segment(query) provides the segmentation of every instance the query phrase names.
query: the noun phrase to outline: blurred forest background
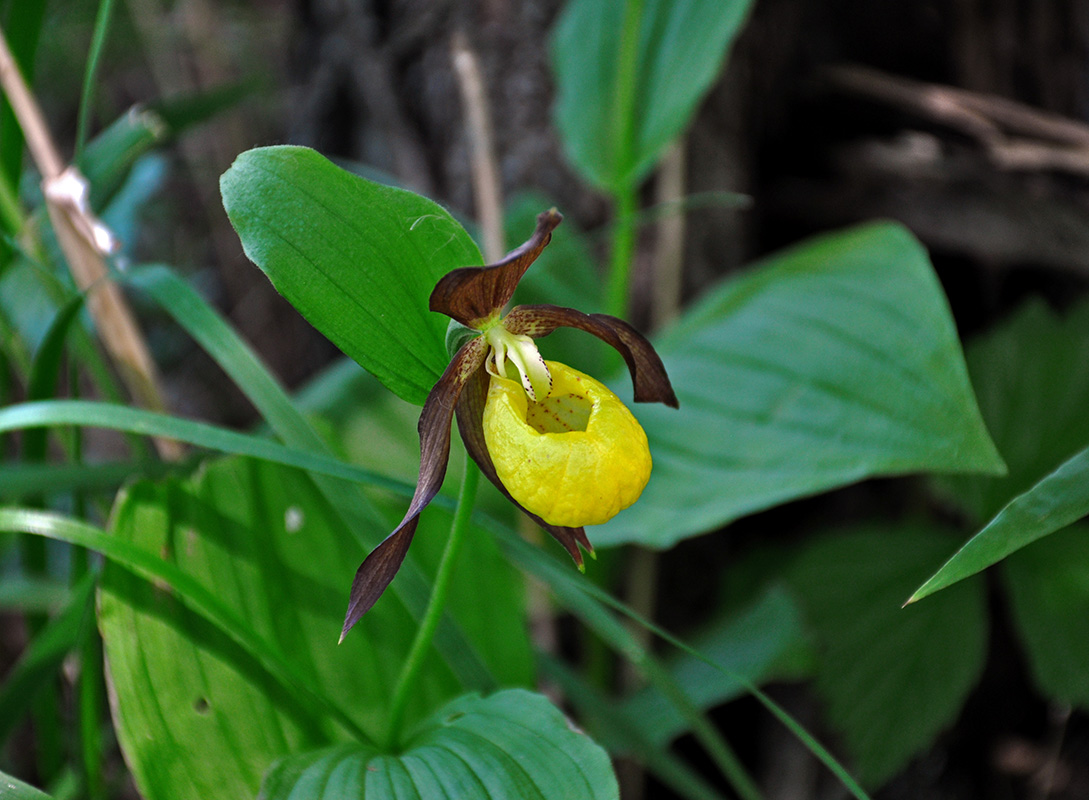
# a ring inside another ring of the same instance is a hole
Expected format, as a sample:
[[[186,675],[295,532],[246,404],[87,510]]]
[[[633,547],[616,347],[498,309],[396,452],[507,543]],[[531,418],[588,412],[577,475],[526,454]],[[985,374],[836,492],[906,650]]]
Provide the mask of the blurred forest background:
[[[964,334],[975,332],[1029,293],[1041,293],[1061,306],[1076,298],[1089,262],[1089,229],[1084,192],[1089,130],[1078,124],[1089,110],[1089,9],[1081,2],[917,2],[893,6],[864,0],[765,0],[759,3],[670,168],[681,172],[683,193],[732,190],[752,198],[743,209],[690,212],[684,250],[685,296],[758,256],[815,232],[877,217],[903,220],[929,248]],[[471,219],[473,203],[462,105],[450,55],[452,33],[465,31],[480,60],[496,125],[496,148],[504,191],[540,190],[584,229],[591,230],[609,218],[605,199],[576,179],[562,154],[550,115],[553,93],[547,34],[563,3],[542,0],[473,2],[317,0],[242,2],[127,0],[119,5],[96,92],[96,119],[109,122],[130,106],[235,83],[249,87],[243,100],[179,141],[162,168],[135,254],[189,268],[288,384],[299,385],[335,353],[277,297],[266,279],[246,262],[219,202],[216,180],[240,151],[265,143],[310,145],[333,159],[367,166]],[[46,22],[34,65],[36,90],[61,141],[73,135],[82,69],[72,56],[88,45],[97,3],[43,4]],[[167,377],[181,387],[175,400],[213,418],[236,422],[247,413],[204,386],[201,368],[179,354]],[[653,180],[643,190],[651,201],[661,189]]]
[[[1089,4],[1078,0],[758,0],[722,74],[702,104],[694,124],[642,190],[645,206],[700,192],[734,191],[746,199],[691,208],[683,217],[683,299],[762,255],[816,233],[875,218],[899,219],[928,247],[964,341],[987,331],[1032,297],[1064,312],[1084,296],[1089,270]],[[96,89],[92,132],[133,106],[216,88],[240,86],[239,99],[162,150],[145,165],[144,208],[131,259],[167,262],[184,273],[225,314],[290,388],[301,388],[339,353],[275,293],[265,276],[248,262],[222,208],[217,181],[239,152],[262,144],[289,143],[311,146],[336,161],[422,193],[469,221],[475,214],[463,104],[451,61],[451,37],[462,32],[479,59],[495,124],[495,145],[504,193],[543,192],[575,226],[591,232],[610,221],[610,203],[578,178],[565,160],[550,112],[554,96],[548,37],[562,0],[123,0],[117,6]],[[1089,717],[1041,697],[1030,678],[1001,593],[993,590],[989,653],[984,674],[953,727],[876,797],[1082,798],[1089,796]],[[911,479],[872,481],[741,520],[720,533],[687,540],[663,555],[655,615],[667,628],[683,630],[702,617],[710,597],[735,590],[715,578],[759,542],[791,547],[806,530],[864,519],[909,517],[919,500]],[[91,0],[39,3],[46,20],[26,71],[65,153],[74,140],[84,61],[99,4]],[[145,308],[142,316],[174,413],[239,427],[255,422],[253,409],[192,343]],[[803,772],[801,747],[763,718],[755,702],[741,699],[717,715],[761,776]],[[640,235],[633,292],[634,323],[651,331],[652,266],[661,229],[649,225]],[[820,722],[817,702],[799,686],[783,684],[772,693],[826,742],[836,739]],[[6,616],[0,636],[0,675],[19,654],[23,642],[16,619]],[[767,796],[785,798],[805,781],[785,780]],[[8,21],[21,0],[0,4]]]

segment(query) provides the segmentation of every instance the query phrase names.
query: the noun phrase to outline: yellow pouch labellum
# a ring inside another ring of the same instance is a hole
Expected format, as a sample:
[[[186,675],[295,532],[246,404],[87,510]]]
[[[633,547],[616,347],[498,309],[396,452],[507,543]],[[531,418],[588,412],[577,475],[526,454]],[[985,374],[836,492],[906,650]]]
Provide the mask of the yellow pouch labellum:
[[[531,401],[518,382],[492,375],[482,422],[485,440],[499,478],[513,498],[526,509],[551,524],[572,527],[604,523],[637,500],[650,477],[651,461],[646,435],[635,418],[619,398],[600,382],[563,364],[549,361],[547,365],[553,381],[549,396],[538,402]]]

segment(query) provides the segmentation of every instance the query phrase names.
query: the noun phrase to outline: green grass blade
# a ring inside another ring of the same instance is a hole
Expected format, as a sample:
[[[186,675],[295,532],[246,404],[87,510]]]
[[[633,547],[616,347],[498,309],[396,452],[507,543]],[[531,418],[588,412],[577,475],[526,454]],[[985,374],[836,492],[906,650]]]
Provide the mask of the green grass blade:
[[[68,602],[71,594],[70,588],[64,583],[52,578],[18,575],[4,578],[0,585],[0,610],[24,613],[37,613],[46,614],[62,607]]]
[[[93,491],[114,491],[134,475],[153,478],[165,476],[173,472],[190,470],[196,465],[196,461],[169,463],[158,461],[135,459],[129,460],[91,464],[14,464],[0,467],[0,500],[8,502],[23,502],[27,497]]]
[[[678,793],[692,800],[723,800],[723,796],[704,781],[697,772],[678,758],[667,748],[663,748],[641,736],[641,730],[614,700],[605,696],[558,659],[541,656],[542,671],[561,688],[564,694],[575,706],[589,712],[594,724],[593,734],[613,751],[619,750],[634,755],[645,768]]]
[[[40,39],[45,16],[46,0],[20,0],[6,5],[8,12],[4,27],[4,32],[13,56],[28,84],[33,85],[35,57]],[[9,186],[17,186],[21,175],[24,141],[23,133],[5,96],[0,102],[0,166]]]
[[[85,71],[77,117],[77,127],[75,147],[76,159],[81,155],[87,139],[92,106],[99,65],[109,29],[114,0],[100,0]]]
[[[0,800],[54,800],[51,796],[3,772],[0,772]]]
[[[63,660],[77,645],[81,631],[88,620],[94,586],[94,576],[86,576],[72,592],[68,605],[61,614],[43,626],[24,651],[15,667],[11,671],[0,690],[0,742],[4,741],[29,710],[34,700],[50,686]]]
[[[190,609],[203,617],[246,651],[278,682],[301,701],[303,707],[325,714],[365,743],[370,740],[347,713],[314,687],[282,654],[262,638],[256,635],[246,621],[237,617],[220,599],[176,566],[94,526],[52,513],[20,508],[2,508],[0,512],[0,530],[27,533],[92,549],[144,579],[171,587],[176,597]]]
[[[71,425],[103,428],[144,435],[171,438],[211,450],[266,460],[332,477],[398,491],[404,487],[401,483],[330,457],[285,446],[257,436],[240,433],[209,424],[116,404],[78,400],[54,400],[19,404],[0,409],[0,432],[58,425]]]
[[[32,361],[27,384],[27,399],[32,401],[49,399],[55,397],[68,332],[83,306],[84,295],[75,295],[59,309],[48,329]],[[47,445],[47,429],[31,429],[26,432],[23,443],[23,456],[25,461],[35,462],[44,461]]]
[[[1027,491],[1013,499],[980,531],[967,542],[932,576],[912,594],[906,603],[912,603],[949,586],[1002,560],[1012,553],[1043,537],[1062,529],[1089,514],[1089,447],[1077,453]]]

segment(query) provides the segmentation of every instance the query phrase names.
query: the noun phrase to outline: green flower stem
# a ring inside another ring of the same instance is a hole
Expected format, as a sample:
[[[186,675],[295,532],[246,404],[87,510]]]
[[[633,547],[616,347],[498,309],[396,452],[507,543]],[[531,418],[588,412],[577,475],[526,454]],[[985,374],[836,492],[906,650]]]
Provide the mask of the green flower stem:
[[[639,35],[643,9],[643,0],[626,0],[618,56],[616,86],[614,99],[613,118],[615,126],[616,158],[614,176],[615,182],[611,189],[615,207],[616,219],[614,228],[606,298],[606,313],[626,318],[629,301],[630,276],[635,244],[635,214],[638,202],[637,185],[632,174],[635,145],[636,102]]]
[[[444,610],[455,565],[467,532],[476,496],[480,472],[466,453],[464,476],[450,533],[436,575],[429,602],[412,646],[404,664],[395,689],[391,706],[386,749],[395,749],[399,745],[407,705],[425,661]]]
[[[609,315],[626,318],[630,299],[630,278],[635,249],[636,231],[635,213],[637,209],[637,194],[634,188],[628,187],[615,194],[616,214],[612,236],[610,259],[607,282],[605,310]]]
[[[617,128],[615,132],[616,156],[613,191],[614,195],[635,189],[635,182],[632,172],[634,163],[636,119],[637,74],[639,63],[639,37],[643,14],[643,0],[626,0],[617,60],[617,73],[613,103],[613,121]]]

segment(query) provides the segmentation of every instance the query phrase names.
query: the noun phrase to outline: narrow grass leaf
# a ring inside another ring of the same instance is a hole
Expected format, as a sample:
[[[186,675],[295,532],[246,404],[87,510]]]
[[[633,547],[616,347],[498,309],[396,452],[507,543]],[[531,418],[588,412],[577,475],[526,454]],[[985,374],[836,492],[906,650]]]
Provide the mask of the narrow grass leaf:
[[[3,772],[0,772],[0,800],[54,800],[51,796]]]
[[[92,614],[92,599],[95,586],[94,576],[89,574],[70,592],[68,604],[62,612],[47,622],[28,644],[0,687],[0,742],[6,741],[16,726],[30,709],[35,698],[53,684],[64,658],[77,646],[82,629],[89,624]]]
[[[980,531],[970,539],[912,594],[906,603],[913,603],[983,570],[1022,548],[1079,520],[1089,514],[1089,447],[1080,451],[1030,489],[1012,500]]]
[[[80,400],[61,400],[17,404],[0,409],[0,432],[58,425],[106,428],[149,436],[163,436],[208,449],[231,454],[247,456],[295,467],[325,475],[397,491],[402,490],[403,484],[333,458],[285,446],[261,437],[236,432],[216,426],[122,405]]]
[[[85,69],[77,116],[75,151],[77,158],[82,152],[87,139],[99,65],[109,30],[114,0],[100,0]]]
[[[694,768],[672,753],[670,749],[650,740],[645,734],[648,726],[641,724],[639,719],[572,670],[560,660],[542,654],[542,672],[559,686],[567,700],[580,711],[580,722],[589,727],[590,731],[613,755],[622,754],[631,756],[663,783],[690,800],[723,800],[724,796],[709,785]]]

